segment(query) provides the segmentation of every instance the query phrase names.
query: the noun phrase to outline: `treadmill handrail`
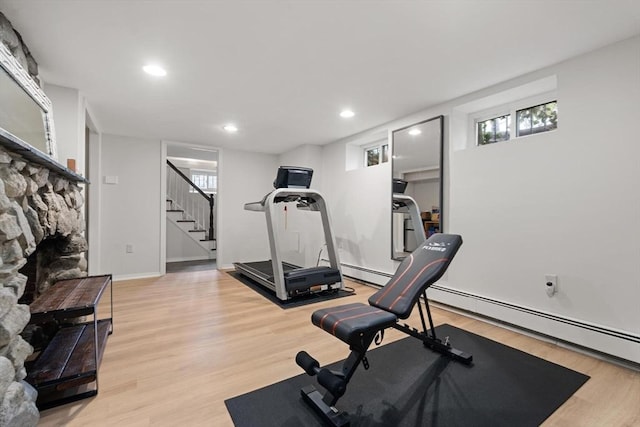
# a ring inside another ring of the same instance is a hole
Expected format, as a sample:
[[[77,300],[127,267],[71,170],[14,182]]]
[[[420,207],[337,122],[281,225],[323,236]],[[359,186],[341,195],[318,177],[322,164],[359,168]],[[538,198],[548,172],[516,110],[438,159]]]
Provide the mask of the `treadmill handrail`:
[[[252,202],[248,203],[245,203],[244,208],[246,210],[263,212],[264,210],[264,204],[260,202]]]
[[[404,194],[398,193],[393,193],[392,197],[394,202],[398,202],[397,208],[394,203],[394,211],[401,213],[410,213],[409,205],[413,206],[417,206],[417,202],[410,196]]]
[[[263,212],[265,211],[265,206],[272,204],[284,202],[284,200],[276,200],[276,198],[283,199],[289,196],[294,196],[302,198],[306,197],[310,197],[315,200],[318,198],[322,198],[322,195],[317,191],[313,189],[297,188],[279,188],[281,189],[276,189],[266,195],[261,201],[245,203],[244,210]],[[306,210],[318,210],[311,207],[313,203],[306,206],[300,206],[299,209]]]

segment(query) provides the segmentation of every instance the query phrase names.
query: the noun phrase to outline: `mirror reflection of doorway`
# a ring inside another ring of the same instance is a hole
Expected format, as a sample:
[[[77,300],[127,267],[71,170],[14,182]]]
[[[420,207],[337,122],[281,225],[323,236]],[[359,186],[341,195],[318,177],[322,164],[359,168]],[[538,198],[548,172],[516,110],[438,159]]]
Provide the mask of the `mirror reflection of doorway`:
[[[429,236],[442,230],[443,174],[442,160],[443,152],[443,115],[393,131],[392,141],[392,181],[395,181],[392,199],[392,246],[391,255],[393,259],[401,260],[418,247]]]

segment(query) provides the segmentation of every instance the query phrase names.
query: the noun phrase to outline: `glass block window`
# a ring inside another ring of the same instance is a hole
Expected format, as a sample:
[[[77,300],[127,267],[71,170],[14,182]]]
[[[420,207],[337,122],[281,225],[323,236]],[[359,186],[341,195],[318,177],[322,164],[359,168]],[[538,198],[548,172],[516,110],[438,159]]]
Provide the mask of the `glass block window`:
[[[557,101],[554,101],[519,110],[516,113],[516,136],[522,136],[529,135],[552,130],[557,129],[557,123],[558,119],[557,112]]]
[[[507,141],[510,137],[511,114],[501,116],[477,122],[477,145],[484,145],[501,141]]]

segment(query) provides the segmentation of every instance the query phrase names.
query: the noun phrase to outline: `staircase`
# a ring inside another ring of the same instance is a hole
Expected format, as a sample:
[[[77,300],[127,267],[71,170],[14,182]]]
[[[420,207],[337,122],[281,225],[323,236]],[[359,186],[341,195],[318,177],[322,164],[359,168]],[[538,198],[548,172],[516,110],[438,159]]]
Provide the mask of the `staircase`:
[[[186,176],[169,161],[167,161],[167,190],[166,207],[167,229],[167,261],[180,261],[206,259],[216,259],[216,243],[214,226],[214,196],[203,192]],[[179,259],[173,259],[171,252],[181,251]],[[172,248],[170,241],[177,242],[178,248]]]
[[[205,250],[216,251],[216,238],[210,239],[208,235],[208,231],[201,226],[195,219],[188,219],[189,215],[178,205],[172,200],[168,198],[166,201],[167,203],[167,220],[173,223],[182,230],[199,245]]]

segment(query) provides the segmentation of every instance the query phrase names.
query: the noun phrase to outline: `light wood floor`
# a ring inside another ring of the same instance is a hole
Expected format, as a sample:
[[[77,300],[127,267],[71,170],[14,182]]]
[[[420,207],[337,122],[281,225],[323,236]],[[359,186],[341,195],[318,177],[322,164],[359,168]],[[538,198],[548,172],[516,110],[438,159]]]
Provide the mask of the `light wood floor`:
[[[345,358],[348,352],[347,346],[310,324],[310,314],[315,309],[356,301],[364,302],[375,289],[352,283],[347,283],[356,289],[357,295],[302,307],[283,310],[237,282],[225,272],[212,270],[169,274],[160,278],[114,282],[114,332],[109,339],[99,374],[99,396],[41,412],[41,426],[233,426],[224,404],[224,400],[302,373],[294,360],[295,354],[303,348],[324,364]],[[545,422],[544,426],[640,426],[640,373],[579,353],[489,324],[440,309],[433,309],[435,324],[448,323],[592,376],[580,390]],[[385,344],[404,337],[394,330],[389,330],[385,336]]]

